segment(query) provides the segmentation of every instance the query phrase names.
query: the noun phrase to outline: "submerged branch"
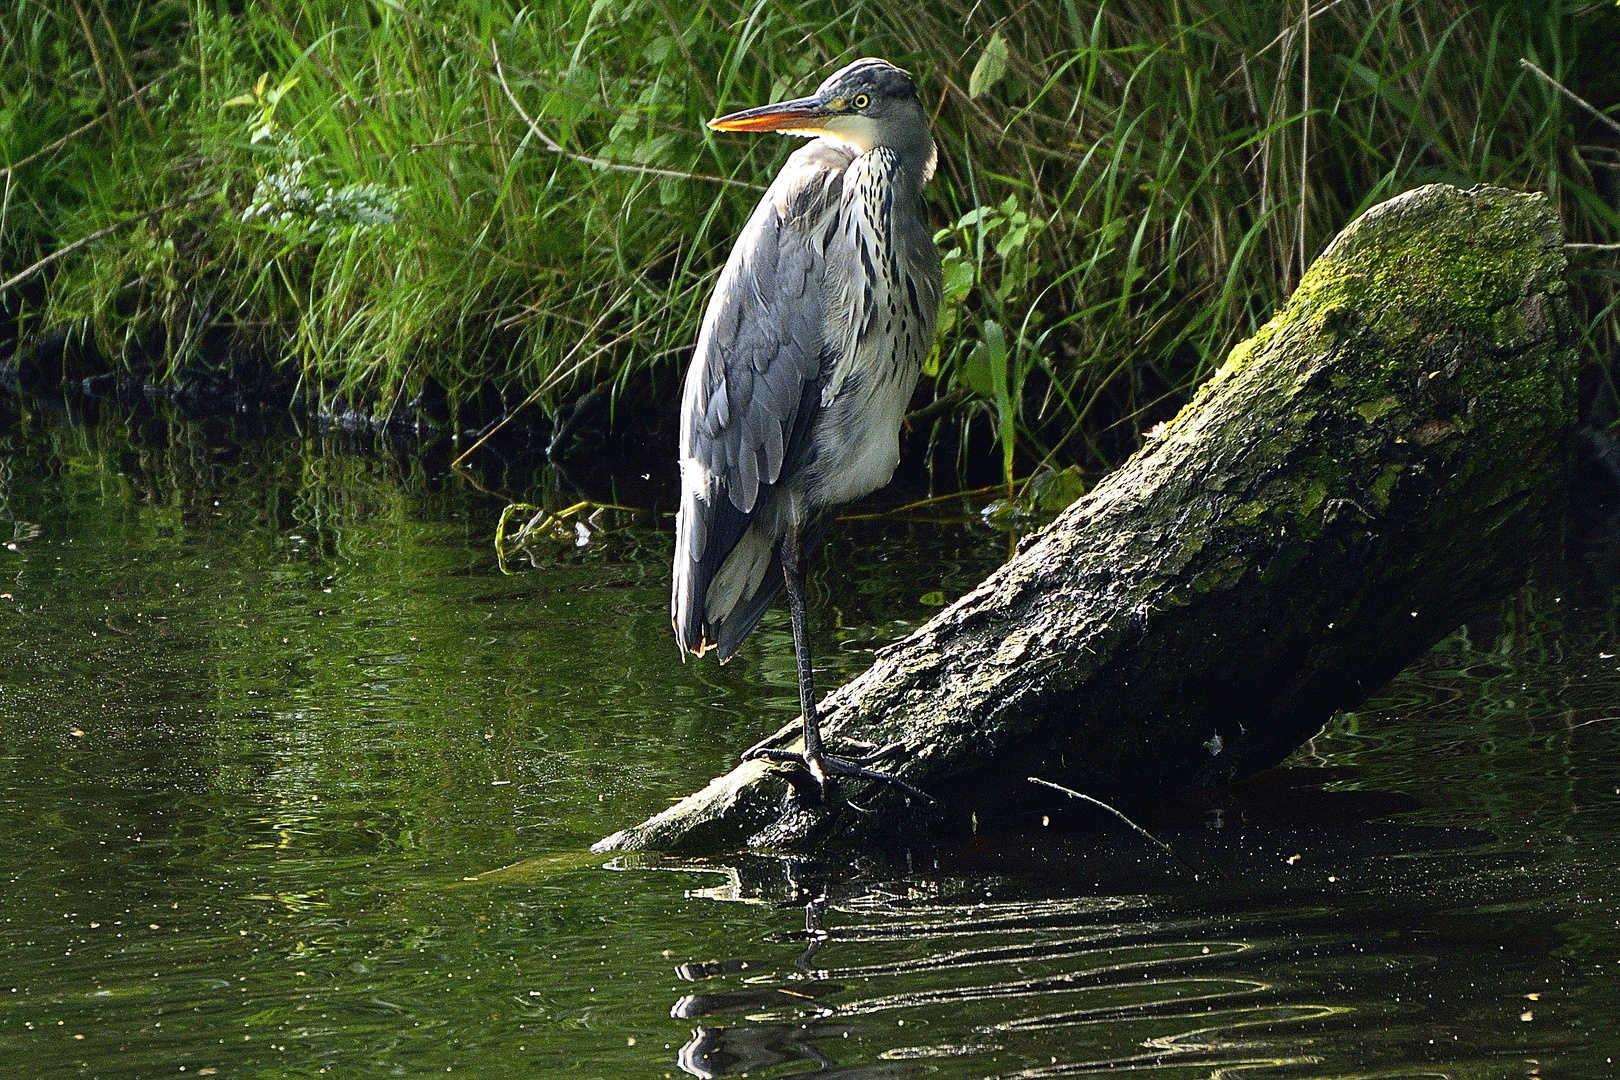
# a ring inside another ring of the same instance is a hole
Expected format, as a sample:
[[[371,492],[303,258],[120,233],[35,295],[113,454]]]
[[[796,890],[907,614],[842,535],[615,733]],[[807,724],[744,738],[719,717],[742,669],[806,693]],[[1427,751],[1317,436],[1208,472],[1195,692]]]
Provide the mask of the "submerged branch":
[[[96,241],[121,230],[128,226],[151,218],[178,207],[194,203],[213,196],[215,191],[208,191],[176,199],[152,209],[121,220],[76,240],[44,257],[0,284],[0,293],[4,293],[26,282],[51,265]]]

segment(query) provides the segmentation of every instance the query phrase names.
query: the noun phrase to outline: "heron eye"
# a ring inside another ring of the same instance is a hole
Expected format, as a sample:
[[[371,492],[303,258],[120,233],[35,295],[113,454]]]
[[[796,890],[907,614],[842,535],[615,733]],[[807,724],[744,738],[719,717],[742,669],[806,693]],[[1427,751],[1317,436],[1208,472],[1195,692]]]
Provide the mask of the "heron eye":
[[[855,96],[852,103],[856,110],[864,109],[870,104],[870,100],[867,94],[860,94]]]

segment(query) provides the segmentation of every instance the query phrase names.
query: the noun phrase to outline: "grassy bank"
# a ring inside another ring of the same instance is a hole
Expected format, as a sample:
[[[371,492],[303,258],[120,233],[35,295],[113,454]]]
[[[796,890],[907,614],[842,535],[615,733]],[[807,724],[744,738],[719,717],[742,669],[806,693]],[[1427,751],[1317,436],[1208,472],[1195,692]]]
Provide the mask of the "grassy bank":
[[[719,112],[807,91],[830,69],[860,54],[885,54],[916,72],[936,122],[943,163],[930,200],[948,262],[947,308],[931,391],[948,401],[931,422],[971,426],[1018,454],[1018,472],[1043,459],[1098,468],[1116,462],[1240,340],[1268,318],[1327,240],[1365,206],[1423,182],[1492,183],[1553,193],[1575,242],[1620,242],[1620,136],[1557,91],[1553,79],[1599,105],[1619,101],[1620,12],[1612,3],[1301,0],[1049,0],[1033,5],[934,0],[919,8],[815,2],[787,5],[710,0],[582,0],[525,7],[504,3],[111,3],[106,0],[17,0],[0,19],[0,159],[5,165],[0,261],[6,279],[97,230],[117,226],[1,297],[23,338],[66,325],[164,380],[221,362],[226,344],[272,357],[305,394],[388,412],[432,379],[464,402],[493,386],[546,412],[601,386],[674,389],[716,270],[762,186],[790,147],[785,139],[714,136],[700,122]],[[1588,355],[1612,355],[1620,333],[1615,252],[1572,251]]]

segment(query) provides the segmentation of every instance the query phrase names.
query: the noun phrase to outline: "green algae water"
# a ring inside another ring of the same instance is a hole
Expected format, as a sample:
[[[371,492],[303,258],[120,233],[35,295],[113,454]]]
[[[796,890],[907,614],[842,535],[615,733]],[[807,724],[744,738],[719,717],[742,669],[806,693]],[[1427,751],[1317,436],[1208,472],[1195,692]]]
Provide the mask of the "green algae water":
[[[285,436],[239,446],[200,426],[11,418],[0,442],[0,1072],[20,1077],[578,1076],[1054,1077],[1131,1070],[1181,1077],[1595,1077],[1620,1075],[1620,651],[1614,596],[1579,558],[1443,643],[1356,714],[1339,718],[1283,768],[1236,789],[1149,810],[1142,820],[1177,849],[1184,867],[1121,828],[1066,807],[1039,818],[989,822],[969,842],[827,867],[758,857],[705,861],[591,857],[591,841],[646,816],[730,766],[739,751],[797,713],[786,618],[774,613],[734,664],[680,663],[668,626],[669,523],[652,512],[558,544],[506,575],[490,542],[503,501],[454,476]],[[841,525],[815,590],[813,619],[823,683],[842,680],[1006,556],[1006,536],[962,519],[875,519]]]

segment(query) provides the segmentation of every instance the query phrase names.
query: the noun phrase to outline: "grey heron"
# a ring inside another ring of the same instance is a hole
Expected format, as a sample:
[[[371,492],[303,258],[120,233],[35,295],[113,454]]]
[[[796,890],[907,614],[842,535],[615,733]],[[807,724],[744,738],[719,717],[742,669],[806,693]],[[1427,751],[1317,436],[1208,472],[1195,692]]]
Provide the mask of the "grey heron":
[[[717,649],[722,662],[732,657],[785,583],[793,633],[803,725],[803,752],[757,747],[746,755],[797,765],[795,788],[825,802],[839,776],[888,782],[923,800],[927,795],[893,775],[870,768],[899,749],[896,745],[851,758],[828,755],[821,738],[813,682],[805,598],[806,559],[817,549],[837,508],[888,483],[899,461],[899,427],[933,340],[942,284],[941,260],[922,210],[922,192],[938,161],[926,114],[911,76],[885,60],[865,57],[829,76],[812,96],[737,112],[708,122],[717,131],[775,131],[814,140],[792,154],[757,206],[730,254],[704,316],[682,399],[680,433],[681,502],[676,525],[672,620],[683,653]]]

